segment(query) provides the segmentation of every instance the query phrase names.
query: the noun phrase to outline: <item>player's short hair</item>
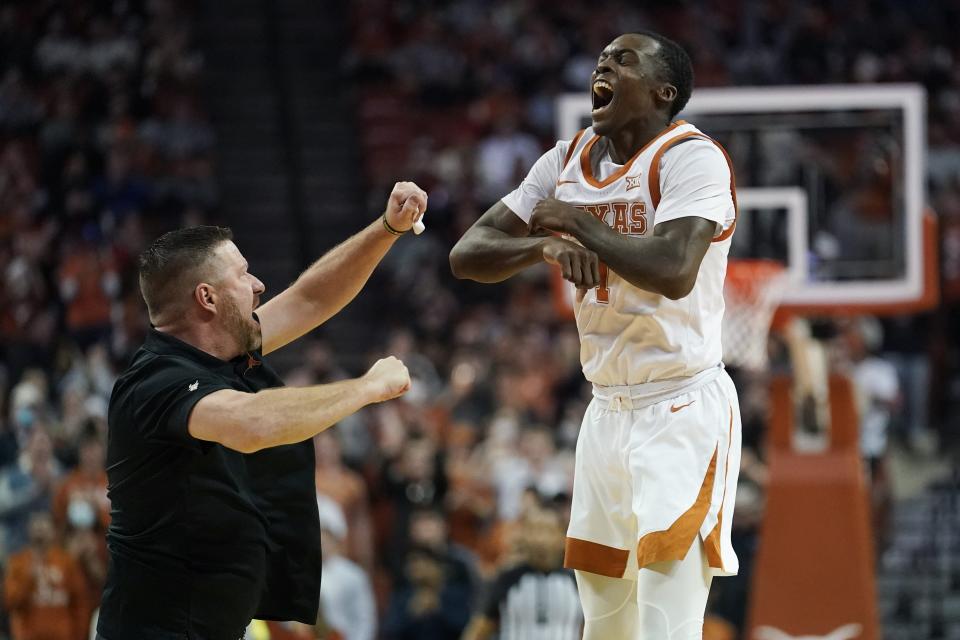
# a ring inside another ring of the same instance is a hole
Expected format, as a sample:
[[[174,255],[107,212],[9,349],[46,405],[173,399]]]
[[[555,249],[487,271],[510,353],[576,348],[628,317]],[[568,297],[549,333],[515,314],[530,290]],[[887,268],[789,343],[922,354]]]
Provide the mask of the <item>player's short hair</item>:
[[[670,118],[672,118],[685,107],[692,93],[693,81],[693,69],[691,60],[688,54],[679,44],[664,36],[653,31],[641,30],[633,32],[634,34],[648,37],[658,42],[659,46],[656,56],[666,80],[676,87],[677,94],[670,108]]]
[[[185,293],[197,283],[186,283],[187,278],[198,280],[200,269],[207,265],[215,250],[223,243],[233,239],[232,229],[216,226],[197,226],[172,231],[160,236],[139,256],[138,263],[140,289],[152,320],[175,300],[178,293]]]

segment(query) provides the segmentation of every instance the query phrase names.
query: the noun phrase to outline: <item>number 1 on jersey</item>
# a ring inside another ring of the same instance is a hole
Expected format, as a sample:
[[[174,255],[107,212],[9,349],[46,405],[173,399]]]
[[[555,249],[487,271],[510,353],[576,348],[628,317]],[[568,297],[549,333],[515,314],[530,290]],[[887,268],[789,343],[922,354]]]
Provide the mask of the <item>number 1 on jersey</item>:
[[[608,268],[606,264],[600,261],[598,267],[599,275],[599,284],[596,288],[596,301],[600,304],[608,304],[610,291],[608,287]]]

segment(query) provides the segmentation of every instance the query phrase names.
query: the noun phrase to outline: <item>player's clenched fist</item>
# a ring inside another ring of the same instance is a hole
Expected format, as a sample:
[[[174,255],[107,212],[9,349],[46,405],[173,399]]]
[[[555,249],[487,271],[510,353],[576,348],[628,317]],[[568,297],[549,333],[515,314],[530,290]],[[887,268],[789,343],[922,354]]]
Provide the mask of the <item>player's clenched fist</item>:
[[[378,360],[362,378],[369,383],[373,397],[372,402],[380,402],[392,399],[404,394],[410,389],[411,383],[408,370],[401,360],[393,356]]]
[[[572,283],[579,289],[589,289],[599,285],[600,280],[599,269],[599,261],[596,253],[576,243],[556,237],[549,237],[544,239],[542,247],[542,254],[545,262],[556,265],[560,267],[562,277]]]
[[[589,220],[590,216],[579,209],[567,203],[554,198],[546,198],[541,200],[534,206],[529,223],[529,231],[534,234],[544,231],[549,231],[576,235],[576,227],[578,222],[582,222],[585,218]]]
[[[421,189],[413,182],[397,182],[394,187],[388,199],[384,216],[385,220],[392,230],[402,233],[411,229],[416,221],[420,219],[427,209],[428,196],[425,191]]]

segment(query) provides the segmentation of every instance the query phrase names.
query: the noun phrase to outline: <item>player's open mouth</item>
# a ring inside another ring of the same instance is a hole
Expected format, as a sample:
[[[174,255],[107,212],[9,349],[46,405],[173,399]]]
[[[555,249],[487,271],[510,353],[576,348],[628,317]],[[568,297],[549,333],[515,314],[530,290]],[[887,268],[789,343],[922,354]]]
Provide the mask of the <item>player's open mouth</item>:
[[[592,90],[592,113],[595,115],[606,110],[613,100],[614,96],[614,90],[612,85],[604,79],[598,79],[593,83]]]

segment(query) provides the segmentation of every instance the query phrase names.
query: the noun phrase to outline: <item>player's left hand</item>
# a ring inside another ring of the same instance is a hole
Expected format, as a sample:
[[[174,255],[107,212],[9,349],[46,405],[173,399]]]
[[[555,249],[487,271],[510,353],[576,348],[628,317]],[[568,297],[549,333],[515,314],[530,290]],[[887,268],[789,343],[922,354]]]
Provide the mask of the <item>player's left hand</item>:
[[[564,233],[575,236],[577,224],[587,214],[571,205],[551,197],[539,201],[534,207],[529,223],[529,230],[532,235],[544,231]]]
[[[411,229],[414,223],[426,212],[428,198],[427,193],[412,182],[397,182],[394,187],[388,199],[384,215],[388,224],[394,229],[401,232],[405,232]]]

